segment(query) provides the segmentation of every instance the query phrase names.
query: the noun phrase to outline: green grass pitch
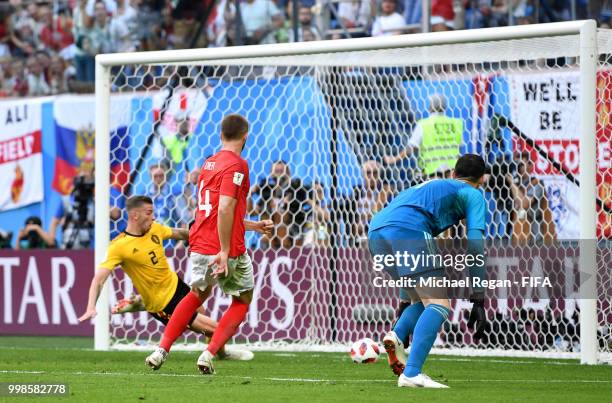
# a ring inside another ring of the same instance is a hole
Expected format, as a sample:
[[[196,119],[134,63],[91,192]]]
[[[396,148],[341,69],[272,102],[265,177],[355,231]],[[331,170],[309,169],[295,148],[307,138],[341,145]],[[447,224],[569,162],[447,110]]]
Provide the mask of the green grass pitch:
[[[567,402],[609,401],[612,391],[612,366],[581,366],[576,361],[515,358],[474,358],[439,356],[430,356],[423,371],[434,378],[448,384],[452,388],[444,390],[401,389],[396,386],[396,379],[387,366],[384,354],[376,364],[358,365],[351,362],[348,354],[310,353],[255,352],[255,360],[248,362],[217,361],[215,376],[200,376],[195,366],[198,352],[173,352],[161,370],[152,373],[144,364],[145,352],[98,352],[91,350],[92,340],[83,338],[0,337],[0,382],[68,383],[70,388],[69,398],[37,398],[45,401],[112,402],[127,401],[250,402],[426,402],[531,401],[536,402],[556,400]],[[0,401],[28,401],[27,397],[14,398],[0,395]]]

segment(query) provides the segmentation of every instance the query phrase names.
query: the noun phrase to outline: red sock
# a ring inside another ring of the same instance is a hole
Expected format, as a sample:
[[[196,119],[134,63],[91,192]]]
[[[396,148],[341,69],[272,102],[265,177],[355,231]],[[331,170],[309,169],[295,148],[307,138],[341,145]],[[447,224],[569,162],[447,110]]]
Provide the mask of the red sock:
[[[215,355],[220,348],[234,335],[238,327],[244,319],[248,310],[249,305],[234,298],[230,306],[221,318],[210,342],[207,349],[211,353]]]
[[[172,345],[175,341],[184,331],[187,327],[193,315],[202,304],[202,302],[193,292],[189,292],[180,302],[175,309],[168,323],[165,328],[163,336],[159,346],[165,349],[168,353]]]

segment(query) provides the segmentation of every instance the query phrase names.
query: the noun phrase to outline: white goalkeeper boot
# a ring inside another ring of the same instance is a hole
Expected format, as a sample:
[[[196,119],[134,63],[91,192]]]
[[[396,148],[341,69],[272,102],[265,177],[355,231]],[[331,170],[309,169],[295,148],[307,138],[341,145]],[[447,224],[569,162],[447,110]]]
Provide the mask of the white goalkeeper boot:
[[[398,376],[403,373],[405,367],[406,359],[406,355],[402,341],[398,337],[394,331],[390,331],[384,336],[383,340],[383,344],[386,351],[387,355],[388,362],[394,374]]]
[[[398,387],[427,388],[449,388],[448,386],[437,382],[433,380],[428,376],[422,373],[412,377],[407,377],[403,374],[400,375],[398,379]]]
[[[199,357],[197,362],[197,366],[200,372],[205,375],[210,375],[215,373],[213,365],[213,355],[206,349]]]
[[[147,365],[154,370],[158,370],[163,364],[167,358],[169,353],[161,347],[157,347],[155,351],[148,356],[145,360],[146,365]]]

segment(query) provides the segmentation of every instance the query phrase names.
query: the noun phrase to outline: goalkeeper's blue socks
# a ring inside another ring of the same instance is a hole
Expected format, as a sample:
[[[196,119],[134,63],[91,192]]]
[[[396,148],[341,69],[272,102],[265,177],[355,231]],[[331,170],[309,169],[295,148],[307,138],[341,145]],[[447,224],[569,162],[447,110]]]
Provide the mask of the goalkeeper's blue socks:
[[[435,341],[437,334],[441,327],[444,321],[448,319],[450,310],[444,306],[436,304],[430,304],[424,310],[418,319],[414,328],[413,338],[409,358],[404,371],[405,377],[413,377],[420,374],[424,363]]]
[[[416,324],[420,316],[425,309],[423,303],[419,301],[418,303],[414,303],[409,306],[405,308],[400,317],[397,321],[393,329],[398,338],[403,341],[407,340],[409,334],[413,333]]]

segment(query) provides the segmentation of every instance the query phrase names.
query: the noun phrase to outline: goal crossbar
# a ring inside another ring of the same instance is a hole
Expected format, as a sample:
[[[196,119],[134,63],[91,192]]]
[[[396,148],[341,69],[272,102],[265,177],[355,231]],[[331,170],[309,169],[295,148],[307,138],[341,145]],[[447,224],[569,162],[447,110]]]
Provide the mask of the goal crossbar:
[[[525,39],[548,36],[578,35],[584,30],[594,30],[594,21],[578,21],[492,28],[473,30],[453,31],[380,37],[355,38],[351,39],[259,45],[160,51],[101,54],[96,56],[96,63],[105,66],[113,66],[129,64],[161,64],[210,62],[216,60],[223,60],[320,54],[343,52],[361,51],[456,44],[508,40]]]

